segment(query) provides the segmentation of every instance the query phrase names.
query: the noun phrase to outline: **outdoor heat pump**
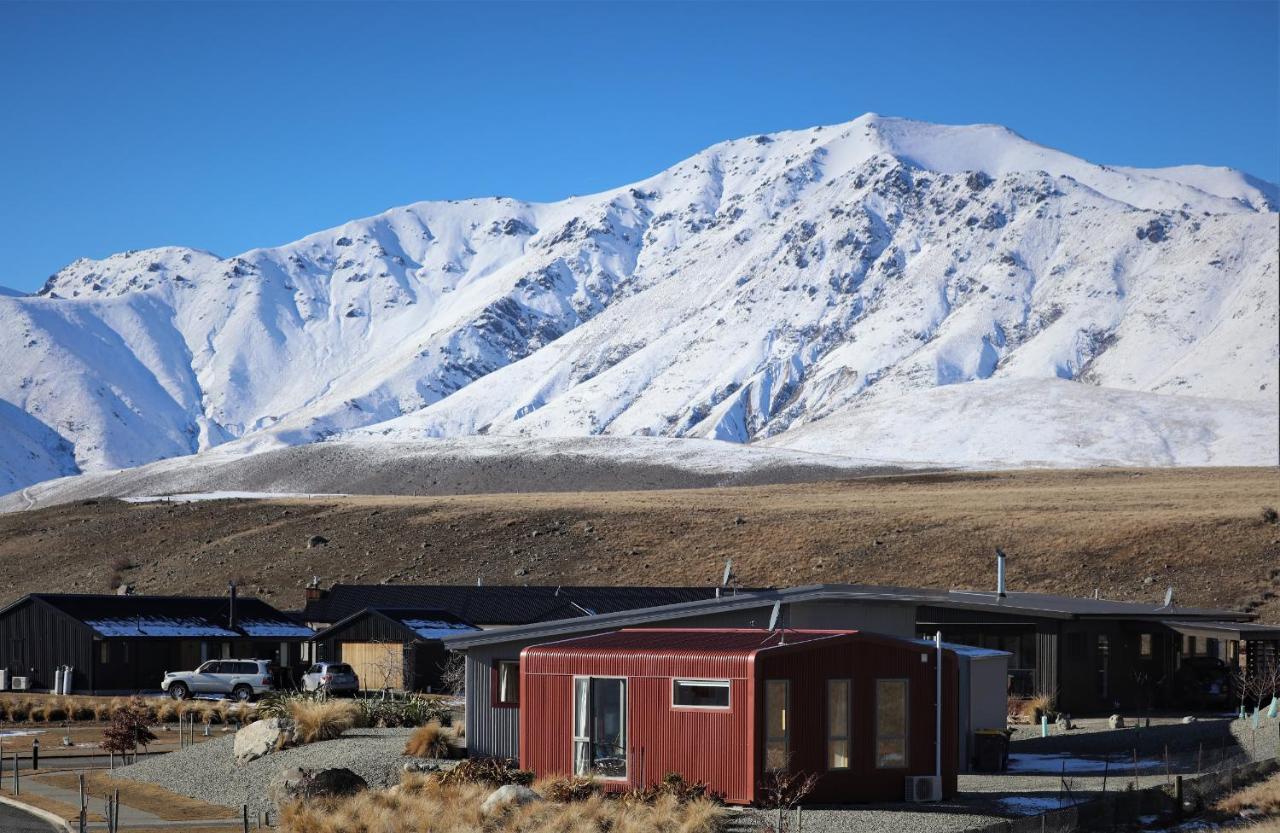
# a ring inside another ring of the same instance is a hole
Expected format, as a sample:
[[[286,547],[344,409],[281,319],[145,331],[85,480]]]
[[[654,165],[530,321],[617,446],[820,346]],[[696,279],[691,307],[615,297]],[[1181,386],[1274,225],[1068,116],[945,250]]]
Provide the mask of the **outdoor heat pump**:
[[[913,803],[932,802],[940,801],[942,797],[941,790],[941,779],[937,776],[907,776],[906,781],[906,800]]]

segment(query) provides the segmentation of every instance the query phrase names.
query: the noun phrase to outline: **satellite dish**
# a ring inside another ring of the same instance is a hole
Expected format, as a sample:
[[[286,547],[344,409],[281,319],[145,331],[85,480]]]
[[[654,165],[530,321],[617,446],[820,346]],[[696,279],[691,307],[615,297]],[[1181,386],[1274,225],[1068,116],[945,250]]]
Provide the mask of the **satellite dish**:
[[[721,586],[727,586],[732,576],[732,559],[730,558],[726,560],[726,561],[722,577]]]
[[[1174,589],[1171,585],[1166,592],[1163,606],[1170,609],[1173,605]]]
[[[771,633],[777,629],[779,622],[781,610],[781,604],[780,600],[774,603],[771,613],[768,626],[768,629]]]

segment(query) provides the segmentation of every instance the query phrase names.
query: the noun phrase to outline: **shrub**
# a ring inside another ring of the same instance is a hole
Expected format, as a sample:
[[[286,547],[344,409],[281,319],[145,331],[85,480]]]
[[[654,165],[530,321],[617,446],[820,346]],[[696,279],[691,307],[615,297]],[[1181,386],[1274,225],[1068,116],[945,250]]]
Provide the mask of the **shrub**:
[[[29,719],[31,707],[30,701],[20,699],[12,701],[9,705],[8,712],[8,718],[13,722],[23,722]]]
[[[67,705],[62,702],[56,701],[48,705],[46,713],[46,720],[50,722],[63,722],[67,720],[69,715]]]
[[[666,796],[681,804],[697,800],[705,800],[722,805],[724,798],[723,794],[712,791],[703,781],[689,783],[678,773],[673,772],[665,775],[661,782],[641,788],[636,788],[621,794],[618,799],[631,803],[653,804]]]
[[[1276,508],[1269,506],[1263,507],[1261,514],[1263,521],[1268,524],[1275,524],[1280,523],[1280,512],[1278,512]]]
[[[447,758],[450,753],[450,745],[447,731],[436,721],[432,721],[415,729],[406,743],[403,754],[421,758]]]
[[[47,718],[47,707],[41,703],[35,703],[30,708],[28,719],[32,722],[44,722]]]
[[[310,700],[299,698],[291,701],[289,707],[289,713],[296,725],[299,742],[304,744],[334,739],[355,725],[359,712],[350,701],[330,700]]]
[[[585,800],[601,793],[600,784],[593,779],[582,777],[548,779],[535,785],[535,790],[548,800],[553,802],[566,803]]]
[[[71,719],[77,721],[90,721],[94,719],[95,715],[93,707],[89,703],[82,701],[76,701],[71,708]]]
[[[93,713],[95,721],[105,722],[111,720],[114,707],[111,701],[107,700],[99,700],[92,704]]]
[[[146,703],[139,698],[135,699],[115,709],[110,723],[104,731],[104,738],[100,745],[104,749],[111,752],[122,753],[133,751],[141,744],[144,748],[157,737],[150,731]]]
[[[176,722],[179,714],[176,702],[170,700],[166,700],[157,705],[156,711],[156,718],[158,722]]]
[[[492,788],[513,784],[530,787],[535,776],[531,771],[519,769],[517,762],[511,759],[493,758],[469,758],[463,760],[455,767],[436,776],[441,785],[479,784]]]

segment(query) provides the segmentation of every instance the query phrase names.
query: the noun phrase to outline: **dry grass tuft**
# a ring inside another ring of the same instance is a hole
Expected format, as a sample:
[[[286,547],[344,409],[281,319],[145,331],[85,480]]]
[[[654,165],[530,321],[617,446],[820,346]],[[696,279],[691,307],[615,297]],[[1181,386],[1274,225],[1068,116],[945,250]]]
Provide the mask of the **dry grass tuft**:
[[[651,804],[626,803],[596,795],[572,803],[538,802],[508,809],[504,814],[486,818],[480,814],[480,805],[493,788],[478,784],[442,784],[438,779],[406,776],[400,786],[384,791],[367,791],[347,799],[329,802],[292,803],[283,809],[281,824],[282,833],[350,833],[354,831],[376,831],[385,833],[502,833],[720,833],[726,817],[724,808],[702,799],[683,803],[673,796],[661,796]]]
[[[433,720],[415,730],[411,735],[405,745],[404,754],[420,758],[449,758],[451,748],[449,733],[438,721]]]
[[[358,708],[351,701],[341,700],[310,700],[298,699],[290,702],[289,711],[298,731],[298,741],[304,744],[334,739],[355,725],[358,715]]]
[[[1269,816],[1280,815],[1280,774],[1276,774],[1264,781],[1254,784],[1220,799],[1214,806],[1215,810],[1235,815],[1246,809],[1252,809]]]

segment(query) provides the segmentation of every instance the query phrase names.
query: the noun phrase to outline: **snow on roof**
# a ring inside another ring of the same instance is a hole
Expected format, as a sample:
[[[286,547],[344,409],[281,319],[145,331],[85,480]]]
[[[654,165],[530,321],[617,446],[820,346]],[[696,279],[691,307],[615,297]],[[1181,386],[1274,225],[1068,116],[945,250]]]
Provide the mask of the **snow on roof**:
[[[237,622],[237,627],[250,637],[298,637],[309,638],[314,636],[314,631],[308,627],[284,620],[269,620],[256,619],[252,620],[244,620]]]
[[[103,636],[112,637],[169,636],[178,637],[240,637],[237,632],[217,625],[201,617],[139,616],[85,620],[85,624]]]
[[[466,623],[440,620],[410,619],[401,619],[403,624],[423,639],[440,639],[458,634],[459,632],[479,630],[479,629]]]

